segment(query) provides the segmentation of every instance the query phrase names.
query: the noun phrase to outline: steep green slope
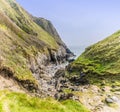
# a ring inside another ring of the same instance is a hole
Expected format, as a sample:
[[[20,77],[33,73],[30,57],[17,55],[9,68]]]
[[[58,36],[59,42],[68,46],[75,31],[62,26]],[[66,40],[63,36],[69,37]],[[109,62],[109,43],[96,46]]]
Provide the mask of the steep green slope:
[[[40,27],[34,23],[34,22],[28,13],[23,9],[13,0],[1,0],[0,4],[2,13],[3,13],[9,17],[14,23],[15,24],[22,30],[28,34],[30,34],[37,37],[44,42],[50,46],[54,48],[57,46],[57,45],[54,39],[46,32]]]
[[[17,80],[21,81],[22,80],[27,81],[31,83],[37,84],[37,82],[35,78],[34,79],[33,74],[30,69],[35,67],[32,66],[37,66],[38,62],[40,66],[40,59],[41,61],[44,54],[48,59],[45,60],[51,61],[53,59],[49,59],[56,54],[55,56],[56,56],[58,51],[62,52],[64,55],[64,57],[67,53],[66,49],[67,48],[62,46],[62,50],[60,49],[61,47],[61,45],[59,45],[58,40],[57,40],[44,29],[39,25],[34,22],[33,17],[28,13],[20,6],[16,2],[15,0],[0,0],[0,72],[4,71],[5,73],[7,70],[7,74],[12,74],[12,78],[13,77]],[[62,42],[61,40],[60,38],[60,42]],[[51,54],[54,53],[53,55]]]
[[[88,110],[82,105],[78,102],[72,101],[73,100],[68,100],[60,102],[57,101],[51,98],[41,99],[33,97],[31,97],[28,95],[22,93],[18,93],[6,91],[1,91],[0,94],[0,112],[10,112],[8,111],[15,112],[91,112]]]
[[[120,31],[117,32],[103,40],[87,48],[86,49],[84,53],[71,65],[71,68],[73,68],[73,72],[71,73],[76,74],[76,72],[79,76],[80,78],[80,74],[84,74],[83,73],[87,76],[84,76],[92,83],[105,83],[111,85],[119,85],[120,83],[120,68],[119,70],[120,66]]]

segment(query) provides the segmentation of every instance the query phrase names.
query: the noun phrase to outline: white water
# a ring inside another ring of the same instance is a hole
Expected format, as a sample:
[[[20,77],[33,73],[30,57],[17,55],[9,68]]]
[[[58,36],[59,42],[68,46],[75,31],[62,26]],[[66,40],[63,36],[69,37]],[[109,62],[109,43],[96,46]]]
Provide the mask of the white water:
[[[69,64],[67,63],[68,62],[57,65],[53,64],[46,66],[46,74],[47,74],[51,77],[53,77],[58,70],[61,69],[65,69],[65,67]]]

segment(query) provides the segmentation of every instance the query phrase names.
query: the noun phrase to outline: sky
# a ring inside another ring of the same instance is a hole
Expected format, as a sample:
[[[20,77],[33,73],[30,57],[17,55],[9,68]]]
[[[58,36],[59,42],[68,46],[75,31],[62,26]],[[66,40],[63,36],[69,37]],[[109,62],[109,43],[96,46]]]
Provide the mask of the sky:
[[[31,14],[38,17],[42,17],[47,19],[51,21],[57,30],[61,37],[64,42],[69,46],[88,46],[101,40],[115,32],[119,30],[120,28],[120,0],[16,0],[21,6]]]

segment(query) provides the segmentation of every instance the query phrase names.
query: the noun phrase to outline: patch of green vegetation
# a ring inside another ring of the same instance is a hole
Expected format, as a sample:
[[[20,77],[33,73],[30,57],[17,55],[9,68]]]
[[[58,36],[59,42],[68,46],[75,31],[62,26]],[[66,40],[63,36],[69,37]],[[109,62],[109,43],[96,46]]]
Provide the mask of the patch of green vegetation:
[[[36,36],[39,41],[37,42],[42,41],[51,48],[56,49],[58,48],[58,45],[55,39],[44,30],[38,25],[33,21],[32,16],[28,13],[22,8],[13,0],[2,0],[0,1],[0,5],[1,9],[0,12],[2,11],[8,20],[5,21],[5,18],[4,20],[4,24],[7,21],[7,23],[6,25],[13,31],[14,32],[18,34],[18,33],[13,30],[18,29],[20,30],[25,32],[23,33],[29,34],[25,36],[28,36],[26,37],[30,36],[30,38],[35,38]],[[10,24],[10,21],[11,23],[11,25],[8,25],[7,24]],[[11,21],[9,20],[13,20]]]
[[[72,93],[71,89],[67,88],[66,88],[62,90],[64,91],[63,92],[67,94]]]
[[[7,28],[4,24],[0,24],[0,29],[4,31],[8,29]]]
[[[102,41],[99,42],[87,48],[86,49],[84,53],[74,62],[70,65],[70,66],[72,70],[69,74],[69,76],[76,76],[76,75],[80,76],[81,71],[82,72],[86,74],[85,78],[92,84],[104,85],[111,85],[109,86],[116,85],[120,85],[120,66],[120,35],[120,31],[119,31],[115,33]]]
[[[66,101],[59,102],[51,98],[49,98],[41,99],[36,97],[32,97],[22,93],[18,93],[6,91],[1,91],[0,94],[0,112],[10,111],[13,112],[91,112],[82,105],[78,102],[70,100],[66,100]]]
[[[66,112],[91,112],[89,110],[84,107],[84,106],[79,103],[75,101],[69,100],[65,100],[67,101],[63,101],[62,104],[66,106],[67,108]]]

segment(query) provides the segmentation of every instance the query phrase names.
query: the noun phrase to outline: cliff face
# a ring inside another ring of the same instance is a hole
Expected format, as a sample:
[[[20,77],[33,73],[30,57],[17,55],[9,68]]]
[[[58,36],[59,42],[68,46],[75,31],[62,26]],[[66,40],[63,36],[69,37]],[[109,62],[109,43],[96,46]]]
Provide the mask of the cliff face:
[[[42,18],[32,17],[35,23],[39,25],[41,27],[47,32],[56,40],[57,44],[61,46],[60,49],[60,51],[64,51],[60,53],[63,55],[65,55],[65,53],[69,54],[66,56],[70,57],[74,55],[67,47],[63,41],[61,39],[57,31],[53,25],[49,20]]]
[[[44,29],[46,31],[54,38],[55,38],[55,39],[59,45],[65,46],[64,42],[62,41],[58,33],[50,21],[43,18],[39,18],[33,17],[34,22]]]
[[[62,63],[66,61],[67,57],[73,53],[67,51],[69,51],[69,50],[60,38],[56,30],[50,22],[41,18],[39,22],[39,18],[33,17],[28,13],[20,6],[17,4],[15,0],[1,0],[0,3],[0,73],[5,74],[6,74],[10,77],[15,80],[19,83],[23,85],[24,88],[26,88],[31,91],[37,91],[41,87],[40,82],[40,81],[36,79],[36,78],[40,79],[40,75],[49,75],[49,73],[45,72],[45,66],[52,64],[58,64]],[[31,90],[29,89],[34,88]]]

